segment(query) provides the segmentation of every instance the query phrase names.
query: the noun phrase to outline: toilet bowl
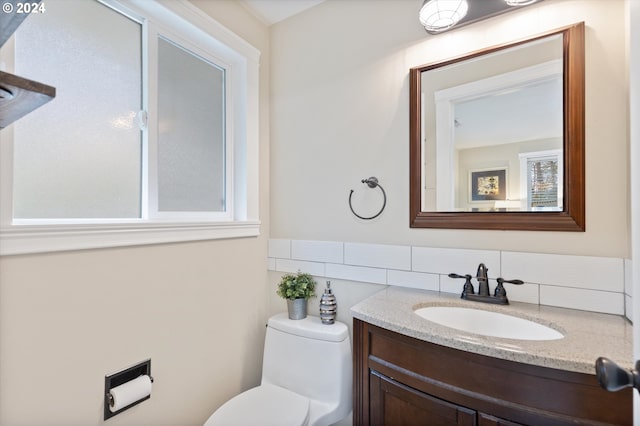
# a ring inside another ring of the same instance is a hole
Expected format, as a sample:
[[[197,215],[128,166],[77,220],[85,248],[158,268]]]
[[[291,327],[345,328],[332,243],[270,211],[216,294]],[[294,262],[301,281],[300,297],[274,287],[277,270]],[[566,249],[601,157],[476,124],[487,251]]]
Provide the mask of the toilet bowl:
[[[286,425],[299,426],[308,424],[310,402],[307,398],[277,386],[266,384],[251,389],[240,394],[228,401],[211,415],[205,426],[222,425],[271,425],[275,426]]]
[[[263,358],[263,370],[261,384],[232,398],[215,411],[206,422],[204,426],[247,426],[262,425],[285,426],[324,426],[340,421],[351,412],[352,363],[351,346],[347,326],[339,322],[329,325],[323,324],[319,318],[310,316],[302,320],[290,320],[284,312],[268,319]]]

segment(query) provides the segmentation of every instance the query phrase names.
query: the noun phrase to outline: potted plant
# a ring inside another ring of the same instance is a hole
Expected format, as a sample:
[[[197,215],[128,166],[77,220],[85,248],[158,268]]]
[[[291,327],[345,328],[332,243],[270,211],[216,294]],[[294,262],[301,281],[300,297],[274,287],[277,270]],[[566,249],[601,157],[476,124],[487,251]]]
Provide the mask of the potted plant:
[[[307,300],[315,295],[316,282],[310,274],[298,271],[296,274],[287,273],[283,275],[278,285],[277,294],[281,297],[287,300],[288,314],[290,319],[297,320],[306,318],[307,314]]]

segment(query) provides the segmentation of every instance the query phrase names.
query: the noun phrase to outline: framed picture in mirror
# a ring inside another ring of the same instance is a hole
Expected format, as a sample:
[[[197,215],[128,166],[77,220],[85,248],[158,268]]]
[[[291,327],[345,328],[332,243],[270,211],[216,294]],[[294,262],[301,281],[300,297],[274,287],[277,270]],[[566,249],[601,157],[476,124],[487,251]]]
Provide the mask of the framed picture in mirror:
[[[469,188],[469,201],[473,203],[501,200],[506,200],[507,196],[506,192],[507,188],[507,168],[499,168],[497,169],[470,170],[469,175],[470,179]]]

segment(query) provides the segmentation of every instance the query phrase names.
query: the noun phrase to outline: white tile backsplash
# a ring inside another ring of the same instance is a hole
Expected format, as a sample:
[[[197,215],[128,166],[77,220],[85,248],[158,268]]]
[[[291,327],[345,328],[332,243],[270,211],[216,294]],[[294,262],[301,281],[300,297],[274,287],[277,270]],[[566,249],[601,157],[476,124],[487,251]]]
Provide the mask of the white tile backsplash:
[[[502,252],[502,276],[508,279],[520,279],[526,282],[551,285],[620,292],[624,291],[624,273],[623,260],[619,258],[544,254],[513,252]]]
[[[328,263],[326,266],[326,276],[330,278],[343,279],[347,280],[369,282],[377,284],[387,284],[387,269],[364,267]]]
[[[440,292],[449,293],[461,294],[464,284],[464,280],[458,279],[454,279],[450,278],[446,275],[439,275],[440,280]]]
[[[478,267],[480,263],[484,263],[489,270],[490,276],[498,276],[500,269],[500,251],[458,249],[417,247],[412,247],[412,270],[422,272],[426,272],[443,274],[456,273],[461,275],[468,274],[475,276]]]
[[[388,270],[387,279],[389,285],[392,285],[404,287],[417,288],[426,290],[439,291],[439,275],[426,273],[394,270]]]
[[[325,276],[325,264],[318,262],[303,261],[287,259],[276,259],[276,271],[283,272],[295,273],[299,271],[303,272],[308,273],[315,276]]]
[[[315,241],[293,240],[291,244],[291,259],[306,260],[320,262],[343,263],[343,250],[344,244],[341,242]]]
[[[344,263],[349,265],[377,267],[409,271],[411,268],[411,247],[407,246],[354,243],[344,243]]]
[[[563,255],[485,250],[458,249],[325,241],[269,239],[267,266],[269,270],[284,272],[307,272],[315,276],[374,284],[418,288],[456,294],[461,293],[464,280],[452,279],[447,276],[451,272],[474,275],[480,262],[489,268],[490,292],[494,290],[497,276],[507,279],[522,279],[526,283],[520,286],[505,284],[508,298],[514,301],[623,315],[631,316],[630,289],[624,284],[630,281],[630,263],[621,258]],[[473,283],[477,292],[477,283],[474,278]]]
[[[562,287],[556,286],[540,285],[540,304],[575,309],[599,312],[620,315],[624,315],[624,297],[623,293],[611,292],[577,288]]]
[[[540,285],[535,284],[526,283],[522,285],[518,285],[504,284],[505,289],[507,292],[507,296],[510,301],[515,301],[536,304],[540,304],[539,289]]]

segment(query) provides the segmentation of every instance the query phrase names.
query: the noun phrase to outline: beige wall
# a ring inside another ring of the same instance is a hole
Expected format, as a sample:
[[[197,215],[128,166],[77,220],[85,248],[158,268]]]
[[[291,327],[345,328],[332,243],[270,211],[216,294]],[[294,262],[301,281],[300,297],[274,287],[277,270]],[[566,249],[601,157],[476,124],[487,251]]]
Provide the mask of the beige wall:
[[[436,36],[427,35],[417,21],[418,0],[381,0],[370,2],[355,0],[330,0],[309,11],[276,25],[272,30],[271,109],[271,205],[272,218],[270,236],[274,238],[368,242],[413,245],[621,257],[628,256],[627,157],[627,88],[625,77],[624,0],[548,0],[520,11],[507,14]],[[586,233],[575,233],[409,229],[408,161],[409,151],[408,68],[543,32],[580,21],[586,22]],[[363,215],[377,211],[379,199],[359,180],[376,175],[387,192],[388,204],[383,214],[374,221],[360,221],[351,214],[347,202],[350,188],[362,197],[359,205]]]
[[[259,383],[261,355],[270,289],[265,263],[269,220],[268,78],[269,62],[268,29],[235,1],[216,0],[192,2],[261,51],[260,90],[260,183],[261,237],[255,238],[7,257],[0,258],[0,425],[80,425],[85,426],[102,424],[104,376],[150,357],[155,383],[151,399],[109,420],[108,425],[201,425],[214,409],[231,396]]]

